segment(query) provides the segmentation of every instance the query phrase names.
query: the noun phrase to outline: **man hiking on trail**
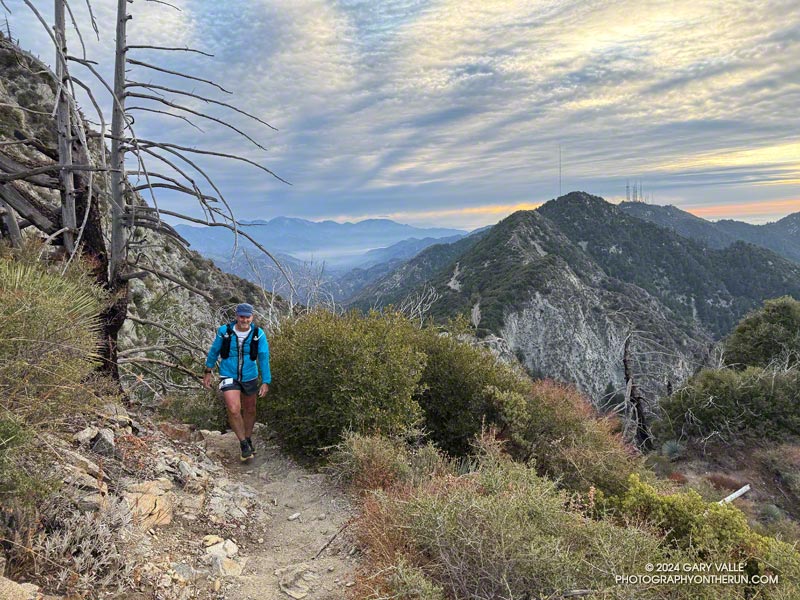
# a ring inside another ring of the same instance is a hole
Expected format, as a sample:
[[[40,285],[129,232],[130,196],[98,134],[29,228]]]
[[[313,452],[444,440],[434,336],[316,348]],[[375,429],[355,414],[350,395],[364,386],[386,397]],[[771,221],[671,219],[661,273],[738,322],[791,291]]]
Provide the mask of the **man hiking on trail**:
[[[219,389],[222,393],[227,408],[228,423],[240,442],[241,460],[246,461],[252,458],[255,452],[253,443],[251,438],[256,416],[256,392],[260,398],[268,392],[271,379],[268,342],[264,330],[253,324],[253,306],[244,302],[236,307],[236,320],[219,328],[207,356],[203,386],[210,390],[212,371],[219,357],[219,371],[221,379]],[[258,381],[259,373],[262,382],[259,388]]]

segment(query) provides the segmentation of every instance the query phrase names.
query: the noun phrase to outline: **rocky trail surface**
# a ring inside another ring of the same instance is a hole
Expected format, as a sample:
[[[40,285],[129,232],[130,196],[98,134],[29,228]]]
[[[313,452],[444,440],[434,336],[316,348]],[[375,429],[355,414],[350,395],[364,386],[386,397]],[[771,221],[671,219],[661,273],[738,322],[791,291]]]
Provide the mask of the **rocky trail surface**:
[[[347,528],[355,513],[346,495],[324,474],[316,473],[285,456],[267,429],[259,426],[253,436],[257,455],[245,464],[239,460],[239,445],[234,434],[202,430],[168,422],[154,423],[148,417],[127,412],[120,406],[110,405],[73,429],[72,439],[52,438],[49,443],[60,457],[58,471],[64,474],[59,503],[82,522],[89,523],[98,540],[112,540],[119,553],[116,579],[105,580],[99,597],[139,600],[344,600],[353,584],[358,553]],[[19,584],[0,576],[0,597],[4,600],[62,600],[83,596],[53,596],[31,583]],[[128,581],[119,592],[114,592],[115,581]],[[107,561],[100,568],[108,571]]]
[[[228,600],[275,600],[288,598],[331,599],[346,598],[346,588],[352,585],[355,549],[343,531],[352,516],[350,505],[342,493],[332,486],[325,475],[312,473],[290,460],[269,440],[258,440],[256,457],[246,463],[241,463],[237,455],[238,443],[232,432],[224,435],[208,434],[205,439],[208,456],[220,461],[232,481],[239,482],[253,489],[264,508],[246,533],[248,538],[246,561],[242,574],[230,580],[227,584],[224,597]]]

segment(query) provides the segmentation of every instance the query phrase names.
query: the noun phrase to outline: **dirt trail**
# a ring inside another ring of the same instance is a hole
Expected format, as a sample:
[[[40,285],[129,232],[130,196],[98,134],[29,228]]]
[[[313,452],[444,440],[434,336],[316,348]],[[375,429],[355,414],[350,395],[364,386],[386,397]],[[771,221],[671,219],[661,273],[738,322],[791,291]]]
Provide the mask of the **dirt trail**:
[[[247,534],[250,541],[241,553],[247,560],[243,574],[226,582],[223,595],[226,600],[344,599],[355,569],[354,550],[346,532],[336,535],[354,514],[347,497],[329,482],[325,475],[312,473],[285,456],[274,442],[255,436],[257,455],[248,463],[241,463],[238,454],[238,443],[233,433],[206,437],[206,453],[223,464],[229,479],[245,484],[256,490],[266,509],[255,517],[257,522],[249,524]],[[325,551],[319,551],[330,542]]]

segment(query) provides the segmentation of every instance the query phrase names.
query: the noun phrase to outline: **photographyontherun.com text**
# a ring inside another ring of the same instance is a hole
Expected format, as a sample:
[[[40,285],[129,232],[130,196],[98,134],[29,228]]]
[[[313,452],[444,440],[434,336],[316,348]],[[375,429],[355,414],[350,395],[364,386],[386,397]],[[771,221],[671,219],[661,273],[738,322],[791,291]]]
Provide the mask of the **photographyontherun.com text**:
[[[645,567],[646,574],[619,575],[615,576],[616,583],[624,585],[735,585],[759,585],[776,584],[780,581],[777,574],[749,574],[745,572],[745,562],[725,563],[686,563],[648,563]]]

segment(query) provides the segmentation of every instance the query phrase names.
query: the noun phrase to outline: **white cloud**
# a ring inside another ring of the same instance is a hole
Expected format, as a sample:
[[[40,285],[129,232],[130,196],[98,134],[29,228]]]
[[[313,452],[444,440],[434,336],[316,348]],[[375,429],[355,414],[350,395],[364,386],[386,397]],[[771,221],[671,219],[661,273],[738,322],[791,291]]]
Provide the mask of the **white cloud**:
[[[578,186],[595,193],[619,196],[627,178],[642,178],[656,194],[698,204],[754,198],[800,197],[798,160],[775,149],[791,147],[800,128],[800,8],[795,0],[625,0],[611,3],[599,0],[386,0],[378,3],[365,0],[246,0],[181,2],[181,14],[156,3],[136,1],[131,29],[143,43],[193,46],[214,52],[216,58],[164,57],[174,68],[216,80],[237,92],[231,101],[280,127],[274,134],[242,117],[214,111],[238,127],[246,127],[271,149],[266,155],[225,129],[209,123],[204,137],[173,119],[140,120],[142,130],[164,132],[186,145],[206,145],[258,159],[296,184],[288,189],[257,173],[207,161],[202,162],[233,186],[246,217],[326,214],[427,213],[446,215],[456,207],[485,206],[499,195],[507,205],[544,200],[557,190],[557,148],[563,149],[564,192]],[[113,0],[92,3],[104,24],[103,47],[113,42]]]

